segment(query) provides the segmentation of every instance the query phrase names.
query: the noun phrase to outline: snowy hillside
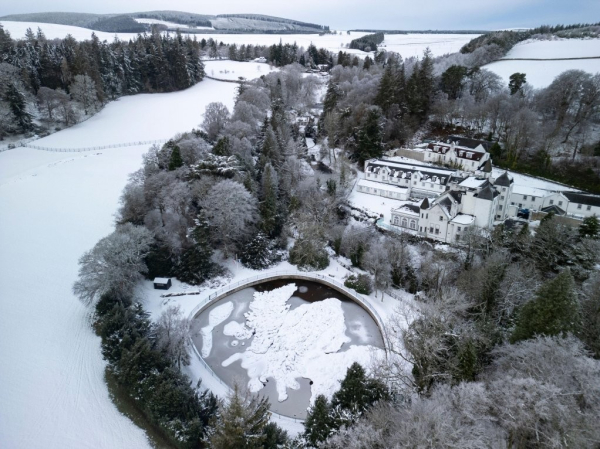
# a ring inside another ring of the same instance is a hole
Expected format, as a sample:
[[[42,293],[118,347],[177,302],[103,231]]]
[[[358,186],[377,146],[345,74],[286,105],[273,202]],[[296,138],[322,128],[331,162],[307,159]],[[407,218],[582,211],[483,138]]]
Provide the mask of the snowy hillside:
[[[551,40],[545,41],[529,40],[516,45],[502,60],[494,62],[484,67],[498,74],[508,83],[510,75],[516,72],[526,73],[528,83],[537,88],[546,87],[561,73],[567,70],[578,69],[594,74],[600,72],[600,39],[568,39],[564,40]]]
[[[228,80],[238,80],[241,76],[247,80],[251,80],[267,74],[276,69],[268,64],[252,62],[241,62],[225,60],[216,60],[214,61],[205,61],[205,71],[206,75],[219,79]]]
[[[435,56],[440,56],[445,54],[458,52],[463,45],[478,36],[473,34],[392,34],[390,35],[385,35],[385,39],[382,45],[387,51],[391,51],[399,53],[403,58],[416,57],[422,57],[424,49],[429,48]]]

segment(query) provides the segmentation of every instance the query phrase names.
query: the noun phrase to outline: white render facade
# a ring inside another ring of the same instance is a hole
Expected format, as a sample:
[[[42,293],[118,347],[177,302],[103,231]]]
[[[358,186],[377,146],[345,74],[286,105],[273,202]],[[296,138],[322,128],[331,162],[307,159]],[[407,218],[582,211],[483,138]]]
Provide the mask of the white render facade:
[[[475,148],[470,148],[458,145],[453,142],[449,143],[435,142],[429,144],[424,149],[424,161],[456,167],[461,170],[470,172],[478,176],[487,178],[491,177],[491,160],[490,155],[481,144]]]

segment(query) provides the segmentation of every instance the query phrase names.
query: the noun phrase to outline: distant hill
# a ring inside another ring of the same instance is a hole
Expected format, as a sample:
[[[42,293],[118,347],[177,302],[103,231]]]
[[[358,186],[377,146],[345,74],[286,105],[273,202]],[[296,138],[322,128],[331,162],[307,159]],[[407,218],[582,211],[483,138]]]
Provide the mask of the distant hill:
[[[207,33],[207,28],[211,28],[210,32],[220,33],[218,32],[270,33],[274,32],[283,33],[317,33],[330,31],[328,26],[257,14],[240,14],[206,15],[175,11],[152,11],[123,14],[97,14],[54,12],[23,14],[16,14],[0,17],[0,20],[28,22],[50,23],[75,26],[106,32],[143,32],[150,29],[150,25],[145,23],[139,23],[134,19],[153,19],[171,23],[171,25],[160,25],[168,29],[180,28],[173,25],[181,25],[181,31],[193,33],[199,30]]]

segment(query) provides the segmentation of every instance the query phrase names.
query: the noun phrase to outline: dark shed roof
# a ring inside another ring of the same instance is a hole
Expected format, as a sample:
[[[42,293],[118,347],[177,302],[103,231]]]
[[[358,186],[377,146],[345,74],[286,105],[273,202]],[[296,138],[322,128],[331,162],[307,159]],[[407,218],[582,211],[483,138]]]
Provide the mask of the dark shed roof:
[[[600,207],[600,196],[576,192],[562,192],[563,195],[569,199],[569,201],[576,203]]]

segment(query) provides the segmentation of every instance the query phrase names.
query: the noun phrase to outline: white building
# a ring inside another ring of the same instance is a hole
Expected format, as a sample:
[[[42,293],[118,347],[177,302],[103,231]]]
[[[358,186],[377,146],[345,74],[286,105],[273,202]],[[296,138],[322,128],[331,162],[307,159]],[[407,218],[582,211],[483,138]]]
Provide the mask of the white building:
[[[425,153],[424,158],[425,162],[430,162],[455,167],[460,170],[469,171],[477,176],[489,178],[491,175],[492,168],[490,155],[481,144],[475,148],[471,148],[464,146],[460,146],[453,142],[449,143],[435,142],[430,144],[423,149]]]

